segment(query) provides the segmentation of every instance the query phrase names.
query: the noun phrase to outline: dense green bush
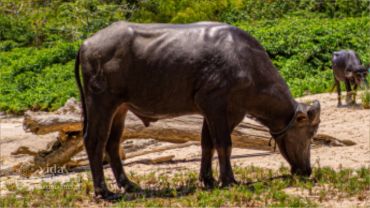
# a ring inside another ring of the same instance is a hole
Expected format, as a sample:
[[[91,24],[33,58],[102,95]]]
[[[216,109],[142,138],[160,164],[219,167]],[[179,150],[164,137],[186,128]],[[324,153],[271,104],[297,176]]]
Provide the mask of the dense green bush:
[[[29,109],[39,109],[44,110],[51,109],[55,109],[61,106],[69,97],[78,95],[74,81],[73,63],[77,50],[78,43],[58,43],[52,48],[39,49],[31,48],[19,48],[15,49],[10,52],[4,52],[0,53],[0,109],[13,112],[20,112]]]
[[[295,0],[293,1],[283,0],[200,0],[196,1],[188,0],[148,0],[144,1],[134,1],[137,8],[131,17],[130,21],[145,22],[161,22],[184,23],[199,21],[208,21],[210,20],[231,23],[238,21],[244,21],[270,19],[275,19],[290,15],[299,16],[305,16],[314,13],[316,17],[330,18],[357,17],[364,17],[368,16],[370,9],[369,2],[365,0],[322,0],[318,1],[308,0]]]
[[[33,46],[42,47],[47,46],[55,41],[75,41],[86,37],[115,21],[123,20],[127,9],[125,5],[113,4],[105,4],[98,0],[88,0],[66,1],[61,0],[51,1],[40,1],[4,0],[0,5],[0,41],[11,40],[24,46]]]
[[[131,20],[137,22],[157,22],[184,23],[188,23],[198,21],[219,21],[221,13],[227,7],[228,3],[231,4],[230,1],[224,0],[201,0],[197,1],[187,0],[150,0],[146,1],[140,1],[138,4],[138,8],[136,12],[132,15]]]
[[[294,96],[300,96],[306,93],[317,93],[327,91],[332,86],[333,82],[331,67],[331,57],[333,52],[342,49],[355,49],[364,63],[370,63],[370,43],[370,37],[369,33],[370,25],[370,18],[366,17],[360,18],[342,18],[344,19],[314,18],[289,17],[276,20],[263,20],[251,23],[242,22],[235,24],[245,30],[250,32],[253,36],[257,38],[266,49],[275,64],[288,83]]]
[[[1,43],[2,46],[0,50],[4,50],[9,49],[9,44],[14,46],[10,46],[12,49],[15,45],[19,46],[28,45],[33,42],[32,41],[34,37],[34,33],[32,31],[30,26],[30,22],[22,18],[16,19],[11,16],[0,13],[0,39],[2,42],[5,41],[9,41],[6,43]],[[8,45],[8,49],[7,47],[6,45]]]
[[[91,34],[115,21],[124,20],[139,22],[187,23],[197,21],[220,21],[230,23],[248,31],[262,43],[282,75],[286,80],[294,96],[328,91],[332,84],[331,55],[333,51],[341,49],[352,49],[358,52],[363,62],[370,63],[370,19],[368,15],[370,11],[370,3],[366,0],[322,0],[318,1],[306,0],[287,1],[283,0],[188,0],[52,0],[34,1],[12,0],[1,0],[0,5],[0,111],[21,112],[29,108],[34,109],[51,110],[60,107],[69,97],[78,95],[73,76],[73,61],[80,42]]]
[[[231,23],[242,21],[250,21],[280,18],[286,16],[294,16],[332,18],[357,17],[367,17],[370,11],[370,3],[366,0],[322,0],[318,1],[306,0],[296,0],[292,1],[282,0],[202,0],[195,1],[191,0],[67,0],[52,0],[34,1],[12,0],[1,0],[0,5],[0,41],[11,40],[23,46],[33,45],[39,47],[54,41],[74,41],[85,38],[91,34],[115,21],[122,20],[127,20],[135,22],[160,22],[187,23],[197,21],[219,21]],[[9,45],[4,48],[9,50]]]

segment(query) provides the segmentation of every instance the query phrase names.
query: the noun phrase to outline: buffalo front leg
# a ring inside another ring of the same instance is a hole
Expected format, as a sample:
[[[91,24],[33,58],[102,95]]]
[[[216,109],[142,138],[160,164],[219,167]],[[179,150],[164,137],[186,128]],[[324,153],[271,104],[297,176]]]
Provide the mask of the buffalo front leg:
[[[222,187],[226,187],[234,184],[238,184],[234,177],[233,170],[232,172],[231,160],[230,162],[232,147],[231,142],[231,138],[230,141],[223,141],[216,145],[218,156],[220,168],[220,177],[221,185]]]
[[[335,85],[337,90],[337,98],[338,100],[337,107],[341,107],[342,106],[341,97],[341,93],[340,82],[335,78],[334,77],[335,81]]]
[[[212,160],[214,153],[214,145],[211,137],[210,134],[206,120],[204,118],[203,123],[202,132],[201,136],[201,140],[202,156],[201,160],[200,177],[200,181],[203,182],[204,186],[207,188],[213,188],[215,185],[215,179],[213,178],[212,169]]]
[[[235,179],[232,169],[231,162],[232,142],[230,134],[237,125],[243,120],[245,113],[237,110],[227,109],[229,110],[221,110],[217,112],[221,113],[218,115],[225,115],[220,117],[216,114],[210,114],[213,115],[217,115],[211,120],[209,120],[209,123],[213,123],[211,132],[214,132],[216,138],[214,141],[217,151],[219,160],[220,168],[220,178],[222,186],[227,186],[239,183]]]
[[[230,159],[231,157],[232,145],[230,133],[226,120],[226,116],[222,118],[221,117],[217,118],[208,118],[208,124],[210,127],[210,131],[213,138],[215,138],[214,141],[215,147],[217,151],[220,169],[220,180],[223,187],[231,185],[237,183],[234,177],[233,173]]]
[[[109,162],[118,185],[120,188],[124,188],[128,192],[140,190],[139,186],[129,180],[124,171],[119,152],[121,140],[122,133],[124,128],[124,122],[127,111],[127,109],[124,105],[123,107],[119,108],[116,113],[114,117],[111,129],[110,134],[106,147],[106,151],[109,157]]]
[[[222,186],[228,186],[236,183],[233,173],[230,160],[231,154],[232,143],[231,142],[230,129],[228,124],[227,111],[227,102],[221,98],[227,97],[224,93],[220,92],[214,92],[214,94],[204,93],[200,93],[196,95],[195,99],[196,103],[202,112],[206,120],[210,135],[212,139],[214,146],[217,151],[220,168],[220,180]]]
[[[358,85],[356,84],[354,84],[353,93],[352,92],[353,99],[352,97],[353,101],[352,100],[353,104],[356,104],[356,98]]]
[[[346,104],[349,105],[353,104],[352,95],[354,93],[352,93],[350,81],[347,79],[345,80],[346,94]]]

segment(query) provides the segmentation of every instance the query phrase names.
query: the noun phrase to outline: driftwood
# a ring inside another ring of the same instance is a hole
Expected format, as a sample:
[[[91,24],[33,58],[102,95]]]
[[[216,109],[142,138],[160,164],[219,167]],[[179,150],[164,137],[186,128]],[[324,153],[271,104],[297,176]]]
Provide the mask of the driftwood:
[[[23,125],[25,130],[39,135],[55,132],[59,132],[58,140],[50,151],[40,151],[34,158],[32,167],[24,166],[22,171],[31,172],[41,167],[47,167],[55,164],[61,166],[68,163],[77,164],[70,159],[83,149],[82,134],[81,113],[79,105],[74,99],[70,99],[64,106],[55,112],[51,113],[43,112],[34,112],[26,111]],[[199,143],[203,118],[196,115],[185,116],[169,119],[162,120],[157,122],[151,123],[149,127],[145,127],[141,121],[129,111],[126,118],[125,127],[122,141],[130,139],[152,139],[174,143],[183,143],[191,141]],[[274,149],[269,144],[271,137],[267,129],[251,120],[246,118],[242,122],[232,133],[233,146],[236,147],[270,151]],[[317,135],[314,139],[314,143],[321,145],[347,146],[348,144],[328,135]],[[125,156],[122,148],[121,157],[124,160]],[[168,150],[165,148],[157,151],[161,151]]]

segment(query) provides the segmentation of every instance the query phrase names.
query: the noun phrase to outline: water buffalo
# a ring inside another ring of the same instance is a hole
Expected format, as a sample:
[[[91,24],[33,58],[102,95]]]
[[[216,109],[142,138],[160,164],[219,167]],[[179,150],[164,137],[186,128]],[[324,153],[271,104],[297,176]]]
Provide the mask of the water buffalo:
[[[352,50],[341,50],[333,53],[332,62],[332,66],[334,77],[335,82],[334,87],[338,88],[337,89],[338,97],[338,107],[342,106],[341,100],[341,96],[340,81],[342,81],[345,83],[346,91],[346,104],[355,104],[356,100],[356,91],[359,84],[365,83],[368,88],[367,78],[366,80],[368,71],[362,64],[356,53]],[[354,92],[352,92],[351,85],[353,85]]]
[[[212,173],[211,161],[216,149],[220,166],[220,180],[222,187],[236,183],[230,161],[232,143],[230,134],[246,115],[253,117],[269,128],[283,156],[290,163],[292,174],[311,175],[310,154],[310,140],[317,131],[320,120],[320,105],[317,100],[311,105],[297,103],[292,97],[288,87],[272,63],[263,47],[247,33],[235,27],[226,24],[207,22],[188,24],[136,24],[124,22],[118,22],[98,32],[83,43],[76,59],[75,74],[81,96],[84,120],[84,142],[90,163],[96,196],[111,200],[117,196],[106,188],[102,166],[102,154],[106,150],[118,186],[128,191],[134,191],[139,187],[129,180],[123,169],[118,150],[126,112],[130,110],[147,125],[157,120],[191,114],[201,114],[204,118],[201,136],[201,156],[200,179],[207,188],[216,185]],[[83,87],[79,75],[79,63],[82,67]]]

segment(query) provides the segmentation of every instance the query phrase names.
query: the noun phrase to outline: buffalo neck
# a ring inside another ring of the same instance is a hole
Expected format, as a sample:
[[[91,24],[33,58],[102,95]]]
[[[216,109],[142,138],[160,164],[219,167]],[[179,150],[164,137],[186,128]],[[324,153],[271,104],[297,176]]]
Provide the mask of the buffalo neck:
[[[261,90],[255,96],[255,103],[252,108],[253,113],[252,111],[251,115],[264,125],[269,128],[270,132],[276,132],[280,131],[286,127],[294,117],[295,113],[298,103],[293,99],[289,90],[286,84],[282,81],[268,86]]]

